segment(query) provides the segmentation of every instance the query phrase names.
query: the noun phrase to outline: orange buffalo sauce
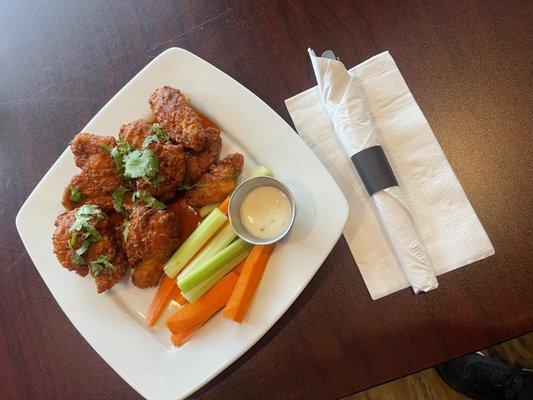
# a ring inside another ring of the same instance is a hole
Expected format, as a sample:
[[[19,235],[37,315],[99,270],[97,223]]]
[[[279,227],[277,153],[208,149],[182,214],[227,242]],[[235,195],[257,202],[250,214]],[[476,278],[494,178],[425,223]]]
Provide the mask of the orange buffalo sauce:
[[[124,222],[125,218],[122,214],[116,213],[112,213],[110,214],[109,215],[109,224],[114,228],[118,226]]]
[[[200,118],[203,126],[205,128],[209,128],[209,127],[217,129],[220,133],[220,128],[210,119],[205,115],[197,110],[195,110]]]
[[[182,242],[195,230],[198,225],[200,221],[200,217],[198,212],[194,209],[186,204],[182,199],[178,199],[177,201],[169,205],[168,209],[174,212],[179,216],[181,223],[182,227],[181,240]]]

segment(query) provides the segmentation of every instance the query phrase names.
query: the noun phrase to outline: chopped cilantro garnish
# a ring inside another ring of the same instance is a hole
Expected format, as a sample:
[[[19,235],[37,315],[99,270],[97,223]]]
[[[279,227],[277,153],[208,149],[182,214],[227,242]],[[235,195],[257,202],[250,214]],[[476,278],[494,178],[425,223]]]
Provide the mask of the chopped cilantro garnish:
[[[84,228],[85,232],[83,235],[83,239],[86,240],[98,241],[101,239],[101,235],[95,227],[91,225],[88,225]]]
[[[128,189],[121,185],[113,190],[112,197],[114,201],[114,204],[113,204],[115,211],[122,214],[127,217],[129,213],[124,207],[124,202],[125,196],[128,191]]]
[[[86,240],[84,241],[83,241],[81,246],[76,250],[72,257],[72,262],[75,264],[85,264],[85,260],[83,256],[87,251],[90,245],[91,245],[91,241],[87,240]]]
[[[101,219],[105,217],[105,215],[98,206],[91,204],[84,204],[76,210],[75,215],[75,221],[70,230],[71,232],[75,231],[79,231],[88,226],[89,226],[91,221],[95,219]]]
[[[132,151],[131,146],[124,140],[120,139],[116,141],[116,146],[112,148],[105,144],[100,144],[100,147],[109,152],[110,155],[114,162],[117,172],[122,176],[124,172],[124,166],[123,157],[128,154]]]
[[[82,241],[81,245],[75,252],[72,257],[72,262],[75,264],[84,264],[85,262],[83,255],[86,253],[91,243],[99,241],[101,239],[101,235],[92,223],[97,219],[105,218],[105,214],[95,205],[91,204],[85,204],[78,208],[75,213],[75,220],[70,229],[73,233],[68,243],[69,250],[77,243],[80,231],[82,233],[81,237]]]
[[[157,174],[158,168],[158,163],[157,159],[154,154],[152,150],[136,150],[124,156],[125,172],[125,176],[132,178],[144,177]]]
[[[97,276],[101,274],[104,269],[113,269],[117,268],[116,266],[109,262],[107,256],[103,255],[100,255],[96,260],[91,262],[90,264],[91,270],[94,276]]]
[[[83,197],[83,194],[77,187],[73,186],[70,189],[71,194],[70,199],[71,201],[76,202],[80,201]]]
[[[158,160],[153,151],[149,150],[134,150],[123,157],[124,165],[124,176],[131,178],[137,178],[141,177],[149,183],[150,185],[155,186],[160,182],[160,178],[158,177],[159,165]]]
[[[144,148],[148,147],[150,143],[154,142],[160,143],[160,141],[157,135],[154,134],[152,135],[147,136],[143,142],[141,147]]]
[[[126,241],[128,240],[129,230],[131,225],[130,221],[126,220],[123,224],[124,228],[123,227],[123,232],[124,240]]]
[[[159,140],[164,141],[165,141],[169,140],[169,136],[168,133],[163,130],[159,123],[155,123],[150,126],[150,130],[155,133]]]
[[[110,146],[104,143],[101,143],[99,144],[100,148],[101,148],[108,152],[112,152],[110,151],[112,150]]]
[[[153,133],[145,138],[141,147],[144,148],[148,147],[149,144],[155,141],[155,142],[159,143],[164,142],[169,140],[169,136],[168,133],[163,130],[159,123],[155,123],[151,125],[150,124],[150,129]]]
[[[148,192],[144,191],[137,191],[133,193],[132,199],[134,202],[138,202],[140,200],[144,201],[149,207],[160,210],[166,208],[166,205],[149,194]]]
[[[74,232],[71,237],[68,243],[68,247],[71,251],[72,250],[74,245],[76,244],[78,236],[78,233],[76,232]]]
[[[158,175],[159,167],[159,160],[152,150],[143,149],[153,141],[168,140],[168,136],[159,126],[151,130],[156,133],[147,137],[143,143],[141,150],[133,149],[126,141],[119,139],[116,146],[112,148],[105,144],[99,145],[108,152],[113,160],[118,174],[127,179],[131,179],[142,178],[152,186],[157,186],[164,178]]]

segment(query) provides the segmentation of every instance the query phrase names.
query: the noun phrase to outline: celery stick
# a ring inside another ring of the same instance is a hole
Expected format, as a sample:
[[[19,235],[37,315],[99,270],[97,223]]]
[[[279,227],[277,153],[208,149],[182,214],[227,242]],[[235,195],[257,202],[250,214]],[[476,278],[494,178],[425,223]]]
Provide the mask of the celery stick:
[[[178,284],[182,281],[183,277],[192,271],[229,245],[237,236],[231,224],[227,223],[195,256],[181,272],[177,278]]]
[[[213,204],[208,204],[200,208],[199,213],[200,217],[203,218],[209,214],[213,209],[217,208],[220,204],[219,203],[215,203]]]
[[[189,303],[193,303],[201,297],[213,286],[223,277],[236,267],[238,264],[248,257],[251,250],[247,250],[241,254],[225,264],[217,271],[206,279],[195,286],[188,292],[182,292],[183,297],[186,298]]]
[[[216,208],[207,216],[166,263],[164,267],[164,271],[170,278],[174,278],[220,227],[227,219],[226,215]]]
[[[224,249],[216,254],[208,260],[183,277],[183,279],[178,284],[181,291],[185,292],[189,291],[198,284],[206,279],[220,269],[226,263],[247,250],[251,249],[252,245],[241,239],[237,239]]]
[[[273,175],[273,173],[265,166],[261,165],[254,169],[253,173],[252,173],[251,177],[265,176],[269,176],[272,177]]]

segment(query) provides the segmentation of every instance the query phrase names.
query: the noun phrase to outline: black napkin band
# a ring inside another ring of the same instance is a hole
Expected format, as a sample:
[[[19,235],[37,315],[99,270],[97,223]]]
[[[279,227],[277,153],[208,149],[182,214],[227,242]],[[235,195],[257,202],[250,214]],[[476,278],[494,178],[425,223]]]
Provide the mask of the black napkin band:
[[[372,146],[361,151],[353,155],[351,159],[369,194],[371,196],[375,193],[392,186],[397,186],[398,184],[388,161],[382,147],[380,146]]]

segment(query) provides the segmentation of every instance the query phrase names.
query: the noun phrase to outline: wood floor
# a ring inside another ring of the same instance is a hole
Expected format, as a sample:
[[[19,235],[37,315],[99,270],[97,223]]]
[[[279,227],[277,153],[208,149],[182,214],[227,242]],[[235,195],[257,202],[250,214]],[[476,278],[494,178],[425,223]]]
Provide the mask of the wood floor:
[[[344,398],[342,400],[430,400],[463,400],[469,398],[456,392],[444,383],[433,368],[420,372],[367,390]],[[533,369],[533,332],[485,350],[483,352],[495,359],[514,365]]]

